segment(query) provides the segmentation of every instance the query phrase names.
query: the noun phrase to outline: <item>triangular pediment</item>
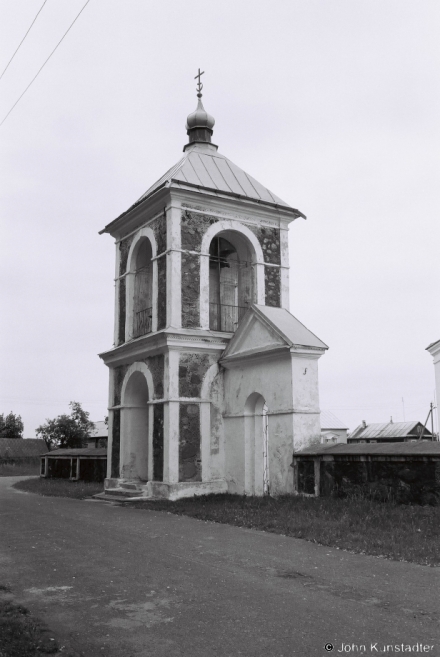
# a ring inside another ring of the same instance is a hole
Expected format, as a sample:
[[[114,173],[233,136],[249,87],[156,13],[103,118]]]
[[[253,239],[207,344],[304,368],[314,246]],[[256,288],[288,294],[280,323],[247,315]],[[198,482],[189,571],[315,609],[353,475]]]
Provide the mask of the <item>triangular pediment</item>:
[[[266,351],[283,346],[287,346],[286,342],[268,325],[262,322],[255,314],[251,314],[247,321],[243,319],[243,325],[238,328],[227,349],[227,356]]]
[[[322,352],[328,347],[285,309],[269,307],[253,304],[240,322],[236,331],[222,357],[223,362],[249,356],[253,356],[273,353],[284,349],[288,351],[292,349],[297,350],[311,349]]]

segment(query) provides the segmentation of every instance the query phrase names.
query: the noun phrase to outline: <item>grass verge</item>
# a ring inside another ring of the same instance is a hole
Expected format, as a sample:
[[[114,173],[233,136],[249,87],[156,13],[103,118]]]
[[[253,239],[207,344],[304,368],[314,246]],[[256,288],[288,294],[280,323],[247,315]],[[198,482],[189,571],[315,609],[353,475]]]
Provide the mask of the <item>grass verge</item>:
[[[25,463],[21,464],[0,464],[0,477],[13,476],[26,476],[39,475],[40,471],[40,464]]]
[[[412,562],[425,565],[440,566],[440,507],[425,507],[393,504],[360,499],[307,498],[290,496],[271,498],[248,497],[225,494],[204,496],[174,501],[132,502],[130,506],[142,509],[160,510],[204,520],[260,530],[299,538],[323,545],[365,554]]]
[[[45,624],[30,613],[28,609],[7,599],[0,599],[0,657],[34,657],[39,654],[53,654],[58,652],[59,647],[57,642]],[[9,593],[9,587],[0,585],[0,592]]]
[[[15,483],[13,487],[20,490],[45,496],[64,497],[79,499],[87,498],[99,493],[103,492],[103,483],[79,481],[73,481],[65,479],[37,478],[39,479],[29,479]]]

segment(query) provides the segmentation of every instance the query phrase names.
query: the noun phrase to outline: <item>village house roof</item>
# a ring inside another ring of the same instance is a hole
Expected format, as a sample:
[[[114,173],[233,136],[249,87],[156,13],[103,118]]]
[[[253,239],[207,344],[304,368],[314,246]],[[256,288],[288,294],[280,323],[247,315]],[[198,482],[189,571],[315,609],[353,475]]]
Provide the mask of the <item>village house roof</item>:
[[[409,421],[407,422],[373,423],[366,425],[362,424],[358,426],[348,438],[348,440],[391,439],[399,439],[411,437],[418,438],[417,427],[424,427],[419,421]],[[431,433],[426,427],[424,431],[426,436],[431,436]]]
[[[321,428],[324,432],[324,430],[346,430],[349,428],[331,412],[326,410],[321,410],[320,419]]]
[[[418,441],[416,442],[378,443],[350,444],[341,443],[329,445],[319,443],[294,453],[294,457],[298,456],[317,455],[374,455],[411,455],[430,456],[428,455],[440,456],[440,442],[432,441]]]
[[[39,456],[47,451],[47,446],[44,440],[40,439],[22,439],[0,438],[0,458],[6,459],[15,458],[23,458]]]
[[[94,428],[91,432],[91,438],[95,439],[104,438],[108,438],[108,427],[105,422],[106,421],[98,421],[93,423],[94,424]]]

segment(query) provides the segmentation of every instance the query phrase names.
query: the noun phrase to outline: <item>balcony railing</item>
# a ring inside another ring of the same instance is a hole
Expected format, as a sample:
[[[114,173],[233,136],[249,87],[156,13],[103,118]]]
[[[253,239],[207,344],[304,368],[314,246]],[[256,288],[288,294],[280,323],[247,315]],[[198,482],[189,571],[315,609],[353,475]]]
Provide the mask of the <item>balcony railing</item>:
[[[247,306],[244,307],[238,306],[210,303],[210,314],[209,321],[210,329],[223,332],[235,332],[239,322],[248,308]]]
[[[152,308],[147,308],[135,313],[134,318],[133,337],[136,338],[149,333],[152,331]]]

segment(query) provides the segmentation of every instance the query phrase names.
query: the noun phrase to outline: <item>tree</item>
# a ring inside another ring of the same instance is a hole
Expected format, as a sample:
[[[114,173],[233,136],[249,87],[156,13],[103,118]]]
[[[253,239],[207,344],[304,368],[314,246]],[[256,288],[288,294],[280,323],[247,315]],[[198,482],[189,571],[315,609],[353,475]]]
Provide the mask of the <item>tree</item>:
[[[89,413],[83,410],[80,403],[73,401],[69,403],[71,410],[71,415],[64,414],[52,419],[46,419],[46,424],[39,426],[36,430],[37,436],[45,440],[48,449],[55,448],[80,448],[84,446],[87,440],[91,436],[91,432],[94,428],[94,424],[89,419]]]
[[[0,414],[0,438],[23,438],[23,434],[24,426],[20,415],[16,415],[11,411],[8,415]]]

